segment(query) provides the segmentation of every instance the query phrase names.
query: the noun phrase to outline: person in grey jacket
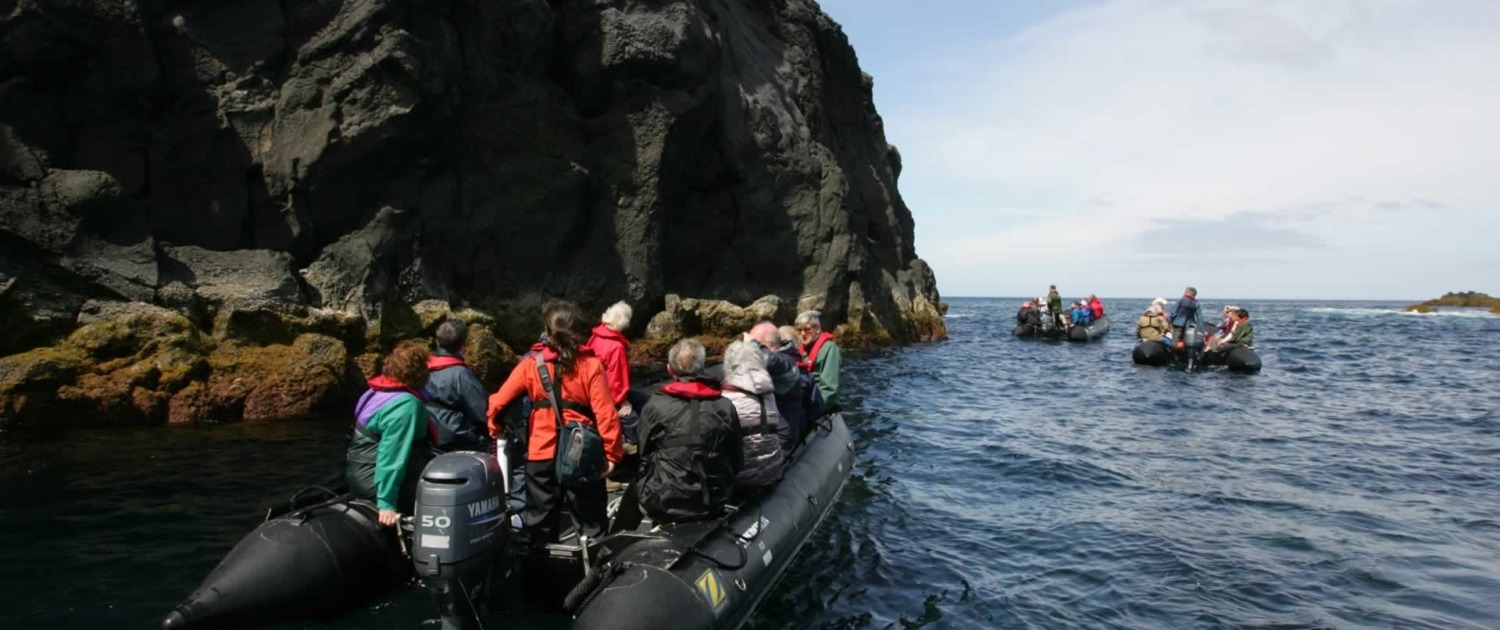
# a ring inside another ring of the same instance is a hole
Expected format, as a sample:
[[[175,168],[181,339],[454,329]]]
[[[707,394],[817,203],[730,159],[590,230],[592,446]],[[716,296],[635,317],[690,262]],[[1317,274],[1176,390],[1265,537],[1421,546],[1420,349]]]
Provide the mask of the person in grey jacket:
[[[1173,331],[1173,337],[1178,340],[1184,339],[1184,332],[1188,327],[1196,328],[1201,320],[1200,308],[1196,298],[1197,292],[1194,287],[1189,286],[1185,290],[1184,294],[1177,304],[1172,316],[1171,323]]]
[[[429,378],[423,392],[427,411],[432,417],[436,433],[433,448],[439,452],[464,451],[487,451],[491,443],[486,426],[487,420],[487,392],[475,373],[464,363],[462,352],[467,340],[467,327],[461,320],[451,319],[440,324],[435,336],[436,349],[428,361]]]
[[[786,461],[786,454],[781,447],[782,442],[791,438],[790,428],[777,408],[772,379],[766,368],[766,356],[754,341],[738,341],[727,347],[724,357],[723,397],[734,405],[740,424],[740,432],[743,448],[743,466],[736,479],[736,492],[743,495],[772,486],[782,478]]]
[[[804,394],[802,382],[803,374],[797,363],[800,356],[786,352],[789,345],[795,351],[795,344],[788,344],[773,323],[766,321],[753,326],[746,340],[753,341],[766,357],[766,368],[772,380],[776,405],[789,429],[783,436],[782,449],[790,454],[804,433],[806,425],[806,413],[802,400]]]

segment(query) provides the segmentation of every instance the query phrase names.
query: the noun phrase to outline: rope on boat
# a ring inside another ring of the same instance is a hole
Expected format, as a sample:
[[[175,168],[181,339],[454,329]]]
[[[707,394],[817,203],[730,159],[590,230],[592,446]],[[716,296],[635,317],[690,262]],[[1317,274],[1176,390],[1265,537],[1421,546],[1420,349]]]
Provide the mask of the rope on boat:
[[[588,575],[568,593],[564,600],[564,606],[570,615],[575,616],[604,590],[618,576],[632,567],[632,563],[618,563],[610,560],[602,570],[594,571]]]

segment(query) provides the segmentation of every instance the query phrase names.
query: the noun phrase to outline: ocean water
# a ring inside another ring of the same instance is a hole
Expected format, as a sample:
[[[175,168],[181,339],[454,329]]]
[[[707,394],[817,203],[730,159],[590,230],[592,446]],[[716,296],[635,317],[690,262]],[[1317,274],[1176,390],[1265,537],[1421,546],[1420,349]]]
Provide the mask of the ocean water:
[[[1388,303],[1238,302],[1252,311],[1265,370],[1259,375],[1185,372],[1131,365],[1130,321],[1146,301],[1106,302],[1123,315],[1104,341],[1087,345],[1010,339],[1016,300],[953,299],[949,341],[851,356],[846,360],[847,414],[860,448],[858,467],[842,500],[750,623],[755,630],[890,628],[1500,628],[1500,318],[1467,311],[1413,316]],[[340,469],[346,428],[333,422],[0,435],[0,628],[152,628],[260,518],[259,510],[311,482],[332,478]],[[344,620],[334,628],[416,628],[430,619],[424,595],[411,590]],[[495,617],[488,626],[518,629],[567,627],[554,621]]]

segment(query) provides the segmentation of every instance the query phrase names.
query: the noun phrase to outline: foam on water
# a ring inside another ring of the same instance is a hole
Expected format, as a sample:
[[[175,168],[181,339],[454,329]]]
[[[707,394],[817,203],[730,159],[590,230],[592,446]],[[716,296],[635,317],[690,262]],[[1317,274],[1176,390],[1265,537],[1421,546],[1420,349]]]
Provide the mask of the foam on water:
[[[1462,308],[1442,309],[1426,313],[1420,313],[1406,310],[1402,308],[1386,308],[1352,307],[1347,308],[1331,307],[1314,307],[1306,309],[1306,313],[1326,315],[1367,316],[1387,316],[1396,315],[1400,316],[1442,318],[1447,317],[1472,318],[1494,318],[1499,317],[1484,309],[1474,308]]]

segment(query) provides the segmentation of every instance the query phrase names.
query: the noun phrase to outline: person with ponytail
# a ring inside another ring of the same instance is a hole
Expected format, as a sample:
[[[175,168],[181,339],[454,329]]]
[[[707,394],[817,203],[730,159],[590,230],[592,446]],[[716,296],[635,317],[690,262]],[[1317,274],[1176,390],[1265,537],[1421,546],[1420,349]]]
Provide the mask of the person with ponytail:
[[[522,360],[488,402],[488,425],[491,434],[498,437],[506,430],[500,415],[505,407],[525,395],[531,402],[525,467],[527,506],[522,515],[523,530],[529,533],[531,546],[542,546],[556,538],[563,503],[568,505],[581,533],[591,536],[603,535],[607,527],[605,479],[574,487],[564,487],[558,482],[554,460],[558,424],[534,360]],[[564,301],[551,301],[543,306],[544,339],[531,348],[540,355],[559,395],[562,412],[561,422],[593,424],[603,441],[606,462],[603,476],[607,477],[624,458],[619,417],[602,363],[585,344],[589,336],[589,321],[577,306]]]
[[[354,431],[346,453],[346,479],[351,493],[357,498],[376,502],[378,519],[383,526],[393,527],[398,523],[400,512],[410,513],[415,501],[416,485],[422,469],[430,459],[429,449],[434,431],[424,403],[422,390],[428,379],[427,363],[430,355],[423,343],[407,340],[396,346],[383,362],[380,375],[367,381],[370,388],[356,404]]]

